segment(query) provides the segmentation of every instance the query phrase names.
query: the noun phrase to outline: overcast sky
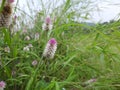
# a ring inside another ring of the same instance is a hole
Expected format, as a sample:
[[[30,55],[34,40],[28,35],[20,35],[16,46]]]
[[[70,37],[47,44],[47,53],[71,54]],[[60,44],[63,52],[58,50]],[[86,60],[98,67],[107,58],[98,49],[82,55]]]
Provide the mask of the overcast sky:
[[[101,1],[100,2],[98,5],[100,9],[100,12],[99,13],[97,12],[92,13],[93,18],[89,21],[96,22],[102,21],[101,22],[109,21],[109,20],[118,18],[118,14],[120,13],[120,0],[106,0],[108,2],[105,2],[105,0],[103,0]],[[39,8],[39,4],[38,1],[40,0],[19,0],[19,3],[21,8],[26,8],[24,9],[26,12],[29,11],[27,7],[27,5],[25,1],[33,1],[35,2],[32,2],[31,6],[30,6],[31,8],[33,3],[34,3],[34,5],[35,7],[33,8],[37,10]],[[46,0],[42,0],[44,1]]]
[[[99,20],[104,21],[108,21],[112,19],[117,19],[119,15],[118,15],[120,12],[120,0],[106,0],[109,2],[103,2],[99,3],[99,6],[101,10],[102,11],[98,13],[94,13],[93,18],[94,21],[101,21]]]

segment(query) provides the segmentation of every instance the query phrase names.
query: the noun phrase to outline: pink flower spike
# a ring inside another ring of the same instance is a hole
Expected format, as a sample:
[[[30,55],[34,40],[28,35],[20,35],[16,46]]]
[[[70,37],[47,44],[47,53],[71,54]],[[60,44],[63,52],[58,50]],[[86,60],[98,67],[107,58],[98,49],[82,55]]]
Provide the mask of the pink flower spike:
[[[36,66],[38,63],[37,59],[36,61],[35,59],[32,63],[33,66]]]
[[[15,1],[13,0],[7,0],[9,4],[10,3],[13,3]]]
[[[51,18],[50,17],[46,17],[45,22],[47,24],[51,24]]]
[[[43,57],[46,57],[48,59],[53,59],[57,48],[57,41],[53,38],[49,40],[45,48],[43,53]]]
[[[97,81],[98,80],[94,78],[92,79],[91,79],[85,82],[85,84],[89,84],[93,83]]]
[[[49,16],[45,18],[45,22],[43,23],[42,28],[44,31],[48,31],[52,30],[53,26],[51,18]]]
[[[58,44],[57,43],[57,41],[53,38],[49,40],[49,44],[52,45]]]
[[[6,84],[4,81],[0,81],[0,88],[5,88]]]

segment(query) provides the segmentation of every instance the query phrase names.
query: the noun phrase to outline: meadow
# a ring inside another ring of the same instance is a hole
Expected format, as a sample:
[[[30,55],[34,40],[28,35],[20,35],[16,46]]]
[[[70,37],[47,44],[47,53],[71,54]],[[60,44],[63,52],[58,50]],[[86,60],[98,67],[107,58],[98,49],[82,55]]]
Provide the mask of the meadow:
[[[42,10],[35,13],[35,16],[31,16],[26,13],[22,10],[17,7],[17,3],[14,8],[12,16],[12,22],[11,27],[7,28],[5,27],[1,27],[0,34],[0,90],[119,90],[120,88],[120,28],[120,21],[118,20],[112,22],[104,23],[96,23],[91,25],[84,21],[90,18],[90,12],[94,10],[95,5],[94,1],[88,0],[85,1],[83,0],[76,1],[72,0],[64,0],[64,2],[56,7],[55,3],[57,4],[57,0],[52,0],[55,2],[48,3],[49,8],[42,3],[45,1],[40,0],[40,5],[42,6]],[[0,11],[2,12],[3,7],[6,4],[2,2]],[[28,18],[32,21],[26,22]],[[53,11],[48,9],[53,7]],[[2,0],[3,2],[8,0]],[[28,7],[30,7],[28,1]],[[17,16],[16,12],[19,13]],[[52,7],[49,5],[54,5]],[[1,19],[0,23],[2,23]]]

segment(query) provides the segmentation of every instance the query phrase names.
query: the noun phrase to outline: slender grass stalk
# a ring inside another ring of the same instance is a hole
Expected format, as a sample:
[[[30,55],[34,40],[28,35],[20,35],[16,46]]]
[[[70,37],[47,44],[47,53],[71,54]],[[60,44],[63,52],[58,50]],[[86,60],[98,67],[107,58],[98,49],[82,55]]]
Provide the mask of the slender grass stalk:
[[[2,12],[4,5],[6,1],[7,0],[2,0],[1,6],[0,9],[0,14]]]

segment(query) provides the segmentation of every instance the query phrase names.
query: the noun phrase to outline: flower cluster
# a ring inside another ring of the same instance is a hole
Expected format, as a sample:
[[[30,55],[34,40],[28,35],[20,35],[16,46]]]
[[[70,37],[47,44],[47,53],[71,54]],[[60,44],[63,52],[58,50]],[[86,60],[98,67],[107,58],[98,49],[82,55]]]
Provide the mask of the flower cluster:
[[[0,14],[0,27],[5,27],[9,28],[9,27],[11,23],[12,9],[12,5],[10,4],[14,2],[14,0],[7,0],[4,5],[2,10]]]
[[[13,3],[15,1],[13,0],[7,0],[8,3]]]
[[[24,39],[24,40],[29,41],[30,40],[30,36],[26,36]]]
[[[31,45],[33,44],[30,44],[26,46],[22,49],[25,51],[30,51],[30,48],[34,47]]]
[[[42,28],[44,31],[48,31],[52,30],[53,27],[52,22],[50,17],[48,17],[50,16],[46,17],[45,21],[42,26]]]
[[[6,53],[10,53],[10,48],[8,46],[4,48],[4,50]]]
[[[43,57],[46,57],[48,59],[53,59],[54,57],[55,51],[56,53],[57,45],[57,41],[53,38],[49,40],[47,44],[43,53]]]
[[[81,85],[86,86],[91,84],[97,81],[97,79],[93,78],[89,80],[88,80]]]
[[[4,81],[0,81],[0,90],[4,90],[4,89],[6,85],[6,83]]]
[[[33,66],[35,66],[39,63],[38,62],[37,60],[33,60],[32,63]]]

